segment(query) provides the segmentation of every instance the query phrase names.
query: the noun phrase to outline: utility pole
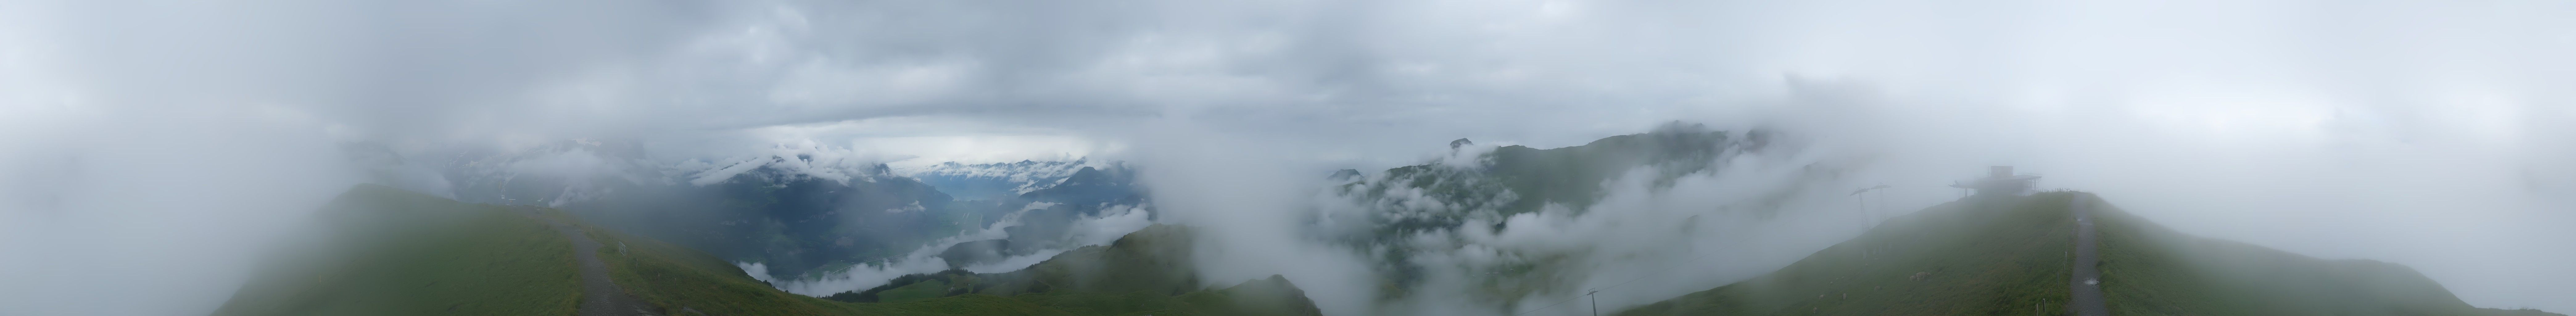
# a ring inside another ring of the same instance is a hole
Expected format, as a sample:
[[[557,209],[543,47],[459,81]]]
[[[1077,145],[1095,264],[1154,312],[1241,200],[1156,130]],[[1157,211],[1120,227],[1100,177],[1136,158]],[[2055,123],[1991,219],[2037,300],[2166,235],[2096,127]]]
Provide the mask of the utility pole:
[[[1595,316],[1599,316],[1598,312],[1597,297],[1597,289],[1591,291],[1587,293],[1587,297],[1590,298],[1592,305],[1592,311]]]
[[[1861,188],[1848,195],[1854,197],[1865,228],[1875,226],[1879,216],[1878,212],[1872,209],[1867,201],[1870,196],[1864,194],[1889,188],[1889,185],[1879,185],[1871,187]],[[1880,205],[1882,206],[1886,203],[1881,192]]]

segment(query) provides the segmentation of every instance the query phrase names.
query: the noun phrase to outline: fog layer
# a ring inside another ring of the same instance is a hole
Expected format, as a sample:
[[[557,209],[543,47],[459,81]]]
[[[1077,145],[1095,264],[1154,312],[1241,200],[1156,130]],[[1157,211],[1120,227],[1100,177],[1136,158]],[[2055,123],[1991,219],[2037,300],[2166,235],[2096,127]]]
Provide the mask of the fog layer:
[[[0,0],[0,310],[26,314],[177,315],[204,313],[227,299],[262,246],[336,192],[358,182],[396,182],[427,191],[449,181],[348,154],[345,143],[377,144],[407,161],[438,161],[465,151],[515,152],[573,139],[634,140],[652,165],[711,164],[781,148],[830,148],[856,166],[1075,157],[1136,162],[1167,222],[1215,227],[1208,280],[1286,275],[1333,315],[1408,314],[1451,305],[1525,310],[1584,290],[1635,278],[1620,271],[1709,266],[1603,292],[1604,307],[1647,302],[1756,273],[1859,230],[1829,212],[1859,207],[1827,198],[1772,218],[1729,218],[1709,235],[1681,238],[1605,233],[1632,223],[1670,221],[1676,209],[1726,203],[1731,195],[1675,196],[1636,182],[1611,182],[1599,211],[1545,211],[1502,220],[1535,223],[1475,236],[1482,247],[1526,251],[1586,247],[1566,278],[1515,295],[1475,295],[1426,281],[1423,294],[1385,304],[1367,255],[1309,240],[1301,219],[1326,206],[1327,177],[1335,169],[1379,170],[1448,158],[1450,139],[1551,148],[1648,130],[1667,121],[1705,122],[1714,130],[1778,129],[1806,148],[1718,175],[1678,179],[1672,189],[1714,193],[1765,182],[1783,166],[1850,161],[1854,172],[1826,186],[1891,185],[1879,206],[1898,212],[1957,196],[1940,185],[1996,164],[2047,174],[2042,186],[2095,191],[2124,209],[2183,231],[2321,257],[2374,259],[2412,266],[2477,306],[2576,311],[2576,230],[2576,126],[2576,20],[2576,4],[2550,1],[1720,2],[1602,1],[1175,1],[1049,2],[757,1],[347,2],[282,0],[221,2]],[[600,167],[574,158],[525,172],[563,174]],[[1532,240],[1590,239],[1574,246]]]

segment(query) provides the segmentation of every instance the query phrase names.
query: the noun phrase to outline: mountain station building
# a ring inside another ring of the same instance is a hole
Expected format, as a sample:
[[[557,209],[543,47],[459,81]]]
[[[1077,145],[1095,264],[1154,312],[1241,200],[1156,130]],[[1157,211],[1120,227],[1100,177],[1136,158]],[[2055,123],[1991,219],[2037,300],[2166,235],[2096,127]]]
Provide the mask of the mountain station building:
[[[1987,177],[1961,182],[1954,182],[1951,187],[1974,190],[1974,196],[2017,196],[2031,192],[2040,176],[2029,174],[2015,174],[2013,166],[1991,166]]]

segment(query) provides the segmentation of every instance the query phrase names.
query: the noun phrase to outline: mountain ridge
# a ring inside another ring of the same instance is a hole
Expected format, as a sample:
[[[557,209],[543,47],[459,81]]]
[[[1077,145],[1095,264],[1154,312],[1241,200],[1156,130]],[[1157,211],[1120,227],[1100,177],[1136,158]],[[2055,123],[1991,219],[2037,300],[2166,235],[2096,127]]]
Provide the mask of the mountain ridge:
[[[2427,278],[2401,265],[2365,260],[2323,260],[2240,243],[2180,234],[2114,208],[2090,193],[2059,191],[2020,197],[1974,197],[1892,219],[1855,239],[1831,246],[1793,264],[1755,278],[1619,311],[1617,315],[1988,315],[2011,314],[2074,315],[2070,292],[2074,220],[2067,208],[2072,199],[2091,199],[2101,237],[2103,287],[2111,315],[2563,315],[2536,311],[2470,307]],[[2247,278],[2266,273],[2291,273],[2297,275]]]

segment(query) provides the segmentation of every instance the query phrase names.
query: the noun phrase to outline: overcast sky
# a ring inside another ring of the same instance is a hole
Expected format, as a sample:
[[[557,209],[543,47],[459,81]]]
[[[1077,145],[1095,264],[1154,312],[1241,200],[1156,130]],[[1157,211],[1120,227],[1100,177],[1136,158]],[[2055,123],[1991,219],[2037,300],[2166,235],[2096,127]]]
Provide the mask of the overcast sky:
[[[2373,259],[2411,265],[2478,306],[2576,310],[2576,212],[2576,43],[2576,3],[2559,1],[970,1],[0,1],[0,295],[0,309],[53,314],[186,314],[210,309],[228,296],[258,240],[361,177],[334,147],[341,142],[378,142],[411,154],[458,147],[515,148],[572,138],[637,139],[668,160],[722,156],[789,143],[823,144],[907,164],[1096,156],[1154,162],[1175,146],[1249,146],[1299,167],[1377,169],[1432,159],[1453,139],[1558,148],[1682,119],[1728,129],[1774,126],[1900,160],[1889,180],[1973,174],[1984,164],[2011,164],[2048,175],[2044,186],[2098,191],[2113,203],[2186,232],[2245,241],[2317,257]],[[1949,194],[1930,183],[1898,183],[1927,198]],[[1169,133],[1228,135],[1179,141]]]

